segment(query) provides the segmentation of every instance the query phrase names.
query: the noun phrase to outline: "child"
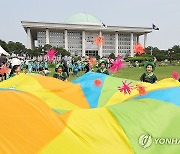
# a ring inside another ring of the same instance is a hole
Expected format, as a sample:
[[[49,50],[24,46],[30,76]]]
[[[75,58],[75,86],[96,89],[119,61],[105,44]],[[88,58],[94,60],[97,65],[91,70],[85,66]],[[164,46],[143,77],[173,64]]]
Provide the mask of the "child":
[[[31,73],[32,71],[32,62],[29,61],[28,66],[28,72]]]
[[[146,62],[144,66],[145,66],[146,70],[146,73],[143,73],[141,77],[140,76],[140,80],[143,82],[154,83],[157,81],[157,77],[154,75],[153,71],[155,70],[155,66],[153,62]]]
[[[109,71],[108,71],[106,66],[107,64],[108,63],[104,60],[100,60],[99,65],[99,69],[95,72],[100,73],[101,73],[109,75]]]
[[[70,61],[68,64],[68,71],[71,72],[72,70],[72,63]]]
[[[75,63],[73,67],[73,72],[74,76],[78,76],[78,70],[79,68],[77,63]]]
[[[9,70],[7,66],[7,63],[3,62],[0,64],[0,81],[6,80],[6,78],[8,74]]]
[[[53,77],[59,79],[63,81],[67,81],[67,76],[65,72],[63,72],[63,65],[61,64],[57,64],[55,70],[56,73],[53,75]]]
[[[49,70],[45,69],[43,70],[44,76],[48,76],[50,72]]]
[[[48,64],[46,60],[44,64],[45,70],[48,70]]]
[[[42,60],[39,64],[39,72],[43,71],[43,62]]]
[[[36,72],[37,68],[36,66],[36,62],[34,62],[36,61],[32,62],[32,68],[33,72]]]
[[[14,65],[10,73],[9,78],[12,77],[13,77],[20,74],[21,70],[20,65]]]
[[[86,73],[90,71],[90,67],[88,62],[85,66],[85,73]]]

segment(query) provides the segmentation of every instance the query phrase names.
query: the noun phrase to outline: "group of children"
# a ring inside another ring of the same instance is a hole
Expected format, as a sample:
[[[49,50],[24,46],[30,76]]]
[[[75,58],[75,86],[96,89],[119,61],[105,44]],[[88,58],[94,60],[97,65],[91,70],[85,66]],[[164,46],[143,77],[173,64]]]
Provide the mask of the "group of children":
[[[22,65],[20,64],[16,64],[11,66],[11,69],[8,69],[7,64],[4,62],[0,64],[0,80],[5,80],[9,78],[17,75],[22,72]],[[155,74],[154,75],[155,68],[155,64],[152,62],[146,62],[144,66],[146,70],[146,72],[141,75],[140,80],[140,81],[144,82],[153,83],[157,82],[157,78]],[[65,68],[63,64],[57,64],[55,68],[55,75],[54,73],[53,77],[59,79],[66,82],[69,75],[66,73]],[[31,68],[34,71],[43,71],[44,67],[48,72],[48,64],[47,62],[39,63],[36,62],[32,63],[30,62],[27,66],[27,68],[30,72],[28,73],[31,73]],[[109,70],[108,72],[107,64],[108,64],[106,60],[101,59],[98,64],[98,68],[96,72],[98,73],[102,73],[108,75],[109,75]],[[78,75],[79,67],[77,63],[74,63],[73,68],[72,70],[74,75],[76,76]],[[89,63],[87,63],[84,68],[85,68],[85,73],[86,73],[91,70],[90,69]],[[44,75],[47,73],[43,74]],[[180,78],[179,81],[180,83]],[[37,66],[34,66],[35,65]]]
[[[7,63],[4,63],[0,64],[0,81],[2,81],[10,78],[11,77],[12,77],[20,73],[21,72],[21,68],[20,65],[12,65],[12,69],[10,69],[7,65]]]
[[[155,69],[155,66],[153,62],[146,62],[145,65],[146,72],[141,75],[140,80],[141,81],[143,82],[154,83],[157,81],[157,78],[155,74],[153,73]],[[109,75],[109,73],[107,69],[107,62],[103,60],[101,60],[99,64],[100,67],[99,68],[97,71],[99,73],[103,73]],[[180,82],[180,79],[179,80]]]
[[[63,81],[67,81],[68,76],[67,75],[65,71],[64,70],[64,66],[61,64],[57,64],[55,68],[55,75],[54,73],[53,77],[59,79]],[[99,67],[97,71],[95,72],[99,73],[103,73],[109,75],[109,72],[107,68],[107,62],[104,60],[100,60],[99,64],[98,65]],[[78,74],[79,68],[77,63],[75,63],[73,67],[73,71],[72,69],[74,75],[77,76]],[[89,72],[90,70],[90,66],[88,62],[85,66],[85,73]]]
[[[70,61],[67,65],[68,66],[68,70],[69,72],[73,72],[73,75],[77,76],[75,75],[77,75],[79,71],[84,71],[86,66],[86,63],[82,62],[76,62],[72,64]]]
[[[46,61],[43,62],[43,61],[38,62],[40,61],[27,61],[26,64],[26,69],[27,69],[29,73],[34,72],[39,72],[44,70],[48,70],[48,62]],[[21,66],[21,69],[25,68],[24,67],[24,65],[22,62],[20,66]]]
[[[92,66],[89,66],[91,65],[87,62],[89,61],[85,61],[83,62],[75,62],[74,64],[70,63],[68,65],[68,70],[70,73],[71,71],[73,75],[77,77],[80,71],[85,71],[85,73],[90,72],[88,71],[92,71]]]
[[[8,62],[7,60],[0,63],[0,81],[2,81],[8,79],[17,75],[21,73],[26,73],[26,72],[29,73],[36,73],[46,76],[51,72],[48,69],[48,63],[46,62],[30,61],[29,61],[25,63],[24,64],[21,60],[20,61],[17,57],[16,60],[11,62]],[[25,68],[28,70],[25,72]]]

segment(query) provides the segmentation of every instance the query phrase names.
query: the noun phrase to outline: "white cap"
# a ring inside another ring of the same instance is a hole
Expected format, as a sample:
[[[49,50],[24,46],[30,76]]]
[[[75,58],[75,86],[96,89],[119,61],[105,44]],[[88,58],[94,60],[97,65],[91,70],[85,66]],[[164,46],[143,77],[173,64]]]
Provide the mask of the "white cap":
[[[13,58],[11,61],[11,63],[12,67],[16,65],[20,65],[21,63],[21,61],[17,58]]]

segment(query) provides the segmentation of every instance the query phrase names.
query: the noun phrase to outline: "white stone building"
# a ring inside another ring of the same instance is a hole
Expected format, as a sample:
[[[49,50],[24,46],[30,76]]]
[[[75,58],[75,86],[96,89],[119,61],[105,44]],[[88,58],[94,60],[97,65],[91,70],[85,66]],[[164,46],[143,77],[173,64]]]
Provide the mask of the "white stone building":
[[[113,53],[117,56],[122,54],[123,57],[128,55],[133,56],[133,48],[136,43],[139,42],[139,36],[144,35],[144,47],[148,46],[147,45],[147,34],[152,32],[152,28],[148,27],[133,27],[113,26],[109,26],[103,27],[101,20],[94,16],[90,14],[86,13],[79,13],[73,15],[67,19],[66,19],[64,23],[53,23],[37,22],[23,21],[21,22],[27,34],[28,44],[28,48],[33,49],[35,46],[35,40],[38,46],[42,46],[46,44],[49,44],[56,47],[62,47],[69,51],[73,55],[82,55],[80,56],[91,55],[95,56],[98,55],[103,56],[107,56],[111,53]],[[101,46],[97,46],[94,42],[94,38],[99,35],[104,37],[105,44]]]

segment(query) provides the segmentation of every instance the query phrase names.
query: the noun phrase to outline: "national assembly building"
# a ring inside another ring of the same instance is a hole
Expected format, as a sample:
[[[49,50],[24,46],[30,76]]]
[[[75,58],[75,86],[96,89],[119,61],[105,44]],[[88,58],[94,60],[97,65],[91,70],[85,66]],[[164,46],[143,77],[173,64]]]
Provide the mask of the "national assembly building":
[[[33,49],[35,46],[35,41],[37,42],[36,45],[40,46],[44,46],[46,44],[50,44],[51,46],[64,48],[72,54],[70,55],[89,56],[94,56],[98,55],[101,57],[106,57],[113,53],[115,54],[115,56],[121,55],[122,57],[129,56],[133,57],[134,53],[133,51],[134,45],[139,42],[139,37],[142,36],[144,37],[144,47],[148,46],[147,45],[147,34],[152,32],[152,27],[133,27],[115,26],[111,26],[103,24],[101,20],[94,16],[88,13],[77,13],[68,18],[62,23],[37,22],[25,21],[21,21],[22,25],[25,30],[27,34],[28,48]],[[105,44],[99,46],[94,43],[94,39],[98,36],[104,36],[103,40],[105,41]]]

